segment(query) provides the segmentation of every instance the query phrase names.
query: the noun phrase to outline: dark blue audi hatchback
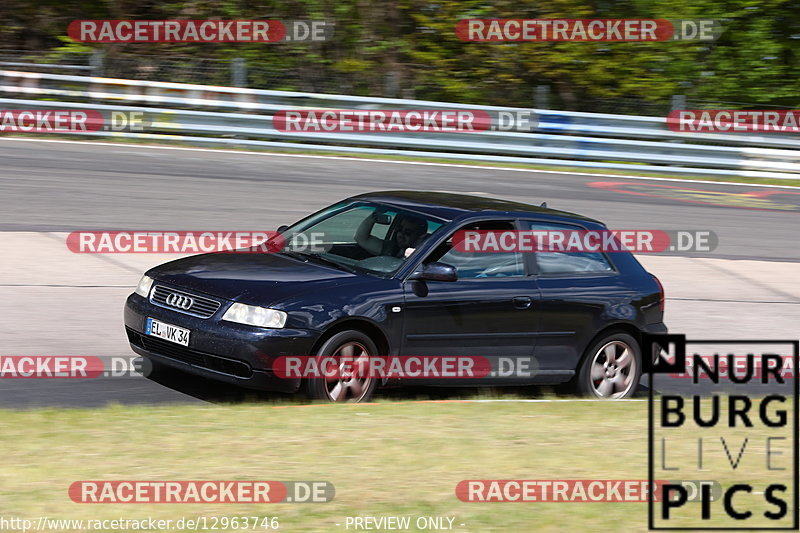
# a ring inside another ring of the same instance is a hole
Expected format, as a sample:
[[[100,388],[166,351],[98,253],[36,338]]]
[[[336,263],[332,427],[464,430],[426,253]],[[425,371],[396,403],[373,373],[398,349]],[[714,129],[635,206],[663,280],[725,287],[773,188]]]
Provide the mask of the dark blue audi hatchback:
[[[278,374],[273,364],[283,356],[371,359],[413,356],[481,356],[492,368],[478,379],[414,379],[414,383],[434,386],[564,384],[585,395],[615,399],[632,396],[642,374],[642,334],[667,332],[663,320],[664,293],[661,285],[629,252],[469,251],[453,244],[458,231],[604,231],[604,224],[579,215],[514,202],[448,193],[389,191],[352,196],[279,231],[286,245],[274,253],[213,253],[184,258],[149,269],[125,304],[124,322],[132,350],[156,364],[251,388],[289,392],[305,389],[313,398],[331,401],[365,401],[378,386],[406,385],[408,378],[343,372],[330,380]]]

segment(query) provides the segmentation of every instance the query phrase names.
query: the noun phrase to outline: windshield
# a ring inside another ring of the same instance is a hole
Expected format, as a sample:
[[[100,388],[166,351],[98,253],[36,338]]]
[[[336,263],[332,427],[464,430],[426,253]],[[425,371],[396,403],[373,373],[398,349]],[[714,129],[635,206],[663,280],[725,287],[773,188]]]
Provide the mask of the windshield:
[[[424,242],[442,225],[444,221],[394,207],[366,202],[346,202],[332,206],[293,226],[283,232],[285,255],[339,267],[345,270],[357,271],[385,277],[393,275]]]

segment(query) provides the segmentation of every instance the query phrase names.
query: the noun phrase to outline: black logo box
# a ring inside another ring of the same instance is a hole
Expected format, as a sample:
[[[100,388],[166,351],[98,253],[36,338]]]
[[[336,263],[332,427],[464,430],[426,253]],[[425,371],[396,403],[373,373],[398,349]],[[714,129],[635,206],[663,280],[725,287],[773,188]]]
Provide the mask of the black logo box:
[[[800,455],[800,428],[799,424],[800,390],[800,340],[687,340],[683,334],[644,334],[642,340],[643,371],[648,373],[649,378],[648,409],[648,484],[653,487],[654,479],[654,427],[653,423],[654,389],[653,383],[654,373],[683,373],[686,369],[686,344],[765,345],[787,345],[792,347],[793,356],[793,433],[794,499],[793,525],[777,527],[655,527],[654,522],[654,503],[652,491],[648,492],[648,529],[660,531],[793,531],[800,529]],[[670,345],[674,346],[675,361],[670,362],[659,357],[660,349],[669,350]]]

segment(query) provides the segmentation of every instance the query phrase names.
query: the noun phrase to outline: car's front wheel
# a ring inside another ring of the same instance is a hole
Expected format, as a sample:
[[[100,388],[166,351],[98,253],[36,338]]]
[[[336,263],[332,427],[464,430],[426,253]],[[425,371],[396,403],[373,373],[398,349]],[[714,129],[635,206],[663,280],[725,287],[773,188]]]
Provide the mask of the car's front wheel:
[[[641,350],[639,344],[632,336],[621,332],[604,336],[592,344],[587,351],[583,359],[577,376],[576,385],[577,392],[582,395],[605,399],[620,399],[632,396],[636,390],[641,376]]]
[[[325,377],[317,377],[309,378],[306,383],[308,395],[313,399],[334,402],[364,402],[370,398],[377,384],[377,380],[369,371],[370,359],[378,355],[376,345],[368,336],[361,332],[353,330],[348,330],[337,333],[326,340],[317,352],[316,356],[319,363],[325,358],[332,358],[338,366],[337,371],[331,372]],[[330,364],[325,367],[330,368]]]

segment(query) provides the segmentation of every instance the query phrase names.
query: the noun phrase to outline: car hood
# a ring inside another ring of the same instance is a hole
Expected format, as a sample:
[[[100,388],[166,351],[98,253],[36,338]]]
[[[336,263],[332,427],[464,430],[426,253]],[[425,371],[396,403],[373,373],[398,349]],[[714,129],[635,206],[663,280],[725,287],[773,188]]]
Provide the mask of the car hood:
[[[270,305],[302,292],[316,290],[358,280],[361,276],[329,267],[297,260],[274,254],[255,254],[213,253],[182,258],[156,267],[149,271],[149,275],[160,282],[226,299],[257,305]]]

